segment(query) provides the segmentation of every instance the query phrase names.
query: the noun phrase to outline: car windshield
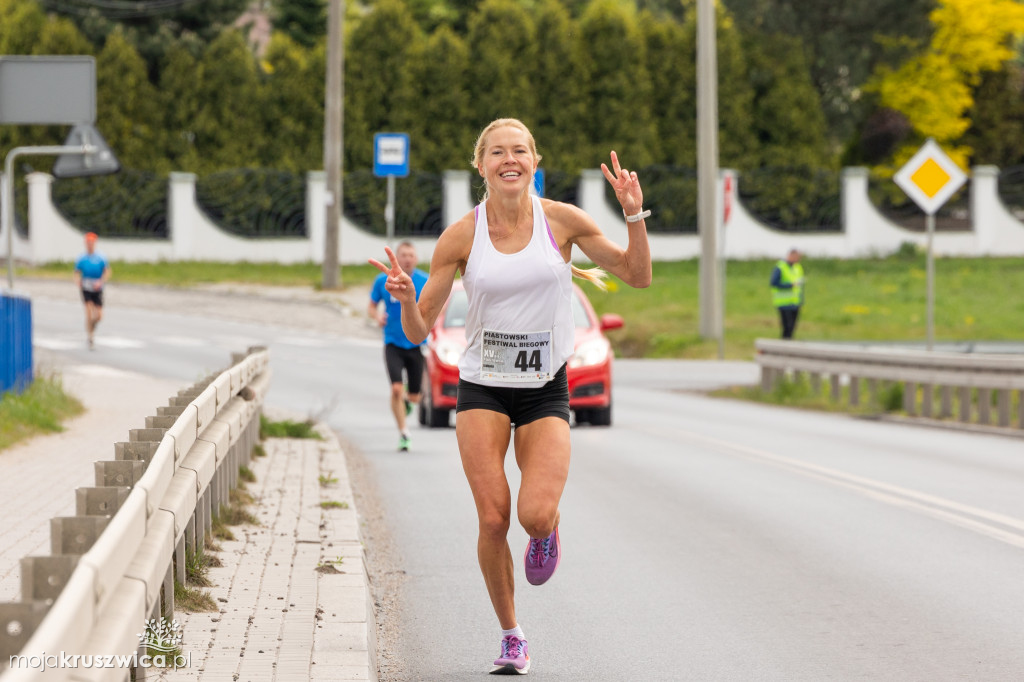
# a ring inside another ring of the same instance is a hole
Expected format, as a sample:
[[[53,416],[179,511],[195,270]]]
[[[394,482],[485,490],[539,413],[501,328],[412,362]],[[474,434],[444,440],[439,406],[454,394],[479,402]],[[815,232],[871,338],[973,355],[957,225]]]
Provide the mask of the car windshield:
[[[464,289],[453,290],[445,315],[443,324],[444,328],[461,327],[465,326],[468,307],[468,299]],[[579,328],[589,328],[591,324],[585,309],[579,297],[579,293],[574,293],[572,300],[572,309],[575,326]]]

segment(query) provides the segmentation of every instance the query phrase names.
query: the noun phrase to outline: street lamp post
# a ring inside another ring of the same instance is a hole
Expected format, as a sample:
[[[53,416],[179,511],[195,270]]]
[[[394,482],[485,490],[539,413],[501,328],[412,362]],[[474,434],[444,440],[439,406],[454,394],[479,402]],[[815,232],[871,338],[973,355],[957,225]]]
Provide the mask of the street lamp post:
[[[698,0],[697,7],[697,130],[698,152],[698,225],[701,241],[701,256],[699,270],[699,332],[703,338],[719,339],[719,352],[721,356],[722,322],[718,258],[716,194],[718,167],[718,142],[716,28],[714,0]]]

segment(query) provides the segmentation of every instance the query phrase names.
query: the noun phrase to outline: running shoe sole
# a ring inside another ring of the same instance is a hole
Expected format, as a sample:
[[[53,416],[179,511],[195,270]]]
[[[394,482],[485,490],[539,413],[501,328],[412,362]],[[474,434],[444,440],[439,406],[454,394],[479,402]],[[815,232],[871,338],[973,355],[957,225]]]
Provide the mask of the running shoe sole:
[[[500,666],[495,665],[489,674],[496,675],[523,675],[527,674],[530,668],[530,661],[527,660],[526,665],[520,669],[510,663]]]

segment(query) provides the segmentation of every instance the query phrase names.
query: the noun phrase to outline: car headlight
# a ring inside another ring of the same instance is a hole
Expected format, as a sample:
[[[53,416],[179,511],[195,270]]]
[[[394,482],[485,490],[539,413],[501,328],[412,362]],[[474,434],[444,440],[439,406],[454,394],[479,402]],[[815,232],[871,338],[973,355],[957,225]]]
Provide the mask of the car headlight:
[[[608,357],[610,350],[610,345],[606,339],[602,338],[598,338],[582,344],[577,348],[575,353],[570,359],[568,363],[570,367],[577,367],[595,365],[603,363]]]
[[[463,346],[457,343],[445,340],[437,343],[435,351],[439,360],[444,364],[451,366],[457,366],[464,350]]]

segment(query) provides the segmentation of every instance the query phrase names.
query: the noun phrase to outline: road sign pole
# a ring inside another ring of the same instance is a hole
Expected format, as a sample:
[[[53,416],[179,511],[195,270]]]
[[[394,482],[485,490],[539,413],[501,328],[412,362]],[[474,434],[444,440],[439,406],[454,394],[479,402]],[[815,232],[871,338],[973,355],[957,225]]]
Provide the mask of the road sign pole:
[[[933,245],[935,228],[935,218],[933,213],[927,213],[926,218],[927,234],[926,287],[927,291],[926,298],[926,321],[927,351],[933,350],[934,336],[934,281],[935,277]]]
[[[395,231],[395,175],[387,175],[387,201],[385,209],[386,229],[386,240],[389,246],[393,246],[393,242]]]
[[[5,161],[3,182],[0,188],[0,202],[2,202],[2,214],[0,214],[0,229],[6,231],[8,287],[14,289],[14,267],[13,244],[14,218],[14,161],[18,156],[39,155],[92,154],[97,150],[91,145],[77,146],[51,146],[17,147],[11,150],[7,155]]]

